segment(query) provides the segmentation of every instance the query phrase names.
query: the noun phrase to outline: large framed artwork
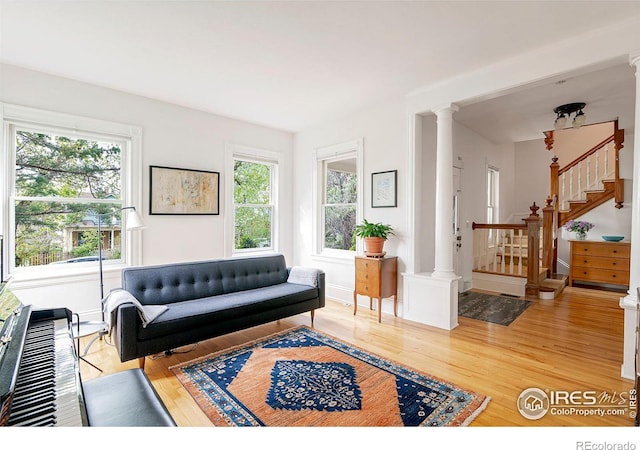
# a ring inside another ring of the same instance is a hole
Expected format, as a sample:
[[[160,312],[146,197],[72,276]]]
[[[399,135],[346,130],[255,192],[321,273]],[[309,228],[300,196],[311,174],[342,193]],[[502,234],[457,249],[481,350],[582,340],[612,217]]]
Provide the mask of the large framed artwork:
[[[150,170],[150,215],[219,215],[219,172],[155,166],[151,165]]]
[[[397,170],[396,170],[382,172],[372,173],[372,196],[371,205],[373,208],[388,207],[397,207]]]

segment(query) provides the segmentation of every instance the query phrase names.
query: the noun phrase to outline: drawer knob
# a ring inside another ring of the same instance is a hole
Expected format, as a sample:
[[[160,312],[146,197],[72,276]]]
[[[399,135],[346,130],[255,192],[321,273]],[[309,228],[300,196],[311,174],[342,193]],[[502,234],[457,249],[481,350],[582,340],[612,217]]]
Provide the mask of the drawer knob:
[[[587,275],[587,272],[583,272],[584,275]]]
[[[614,274],[613,273],[612,278],[616,278],[616,275]]]
[[[617,253],[617,250],[613,250],[613,253]]]
[[[584,263],[588,263],[588,261],[586,260],[584,260]]]
[[[615,266],[616,264],[616,262],[613,262],[612,265]]]

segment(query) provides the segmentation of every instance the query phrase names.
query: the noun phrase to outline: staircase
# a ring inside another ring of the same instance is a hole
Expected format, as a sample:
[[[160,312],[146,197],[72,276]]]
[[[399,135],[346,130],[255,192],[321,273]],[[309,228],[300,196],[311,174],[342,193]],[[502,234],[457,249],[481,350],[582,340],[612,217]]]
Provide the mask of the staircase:
[[[624,136],[624,130],[619,129],[615,120],[613,134],[581,155],[573,161],[561,168],[556,157],[552,158],[550,185],[550,197],[556,201],[558,212],[557,227],[561,227],[570,220],[574,220],[609,200],[614,199],[616,208],[621,208],[624,200],[624,182],[619,175],[619,151],[623,148]],[[547,149],[551,150],[553,146],[553,132],[546,132]]]
[[[526,223],[496,224],[473,223],[473,287],[503,292],[531,298],[554,299],[562,292],[567,283],[567,276],[557,273],[558,239],[558,229],[571,220],[576,220],[584,214],[614,198],[616,208],[622,208],[624,197],[623,188],[624,182],[619,175],[619,152],[623,147],[624,133],[614,121],[613,134],[563,167],[558,162],[558,157],[553,157],[551,166],[550,193],[542,210],[542,219],[538,214],[539,207],[534,202],[529,216],[521,220]],[[553,131],[545,132],[547,149],[552,150],[554,141]]]
[[[547,200],[547,205],[543,210],[546,218],[543,227],[551,236],[543,243],[543,266],[551,268],[547,278],[540,282],[541,298],[553,289],[554,293],[567,282],[557,273],[557,230],[571,220],[575,220],[588,212],[614,198],[616,208],[622,208],[624,199],[624,180],[619,177],[619,151],[623,148],[624,138],[624,130],[619,129],[617,119],[613,124],[613,133],[608,137],[570,163],[561,168],[556,157],[552,158],[550,184],[550,196]],[[553,132],[547,132],[545,141],[549,150],[553,149]]]
[[[568,209],[559,211],[559,225],[562,226],[570,220],[574,220],[598,206],[615,197],[616,187],[616,181],[612,179],[602,181],[603,189],[594,190],[584,190],[585,200],[568,200]]]

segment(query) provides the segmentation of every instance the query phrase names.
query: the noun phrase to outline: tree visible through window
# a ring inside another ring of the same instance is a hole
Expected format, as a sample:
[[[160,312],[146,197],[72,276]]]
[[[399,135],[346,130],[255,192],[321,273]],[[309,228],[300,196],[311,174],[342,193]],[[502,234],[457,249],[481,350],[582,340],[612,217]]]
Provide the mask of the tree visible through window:
[[[15,184],[13,200],[15,223],[15,267],[27,267],[59,262],[96,259],[98,254],[98,214],[104,214],[101,238],[105,252],[103,257],[119,259],[121,255],[120,215],[121,201],[121,171],[122,143],[102,141],[97,139],[69,137],[60,134],[12,128],[15,138]]]
[[[234,250],[264,249],[273,247],[273,216],[274,212],[273,197],[273,164],[253,161],[234,159],[234,217],[235,223]]]
[[[323,206],[324,218],[324,249],[355,250],[355,239],[354,230],[356,223],[357,185],[356,162],[355,158],[325,162],[325,198]]]

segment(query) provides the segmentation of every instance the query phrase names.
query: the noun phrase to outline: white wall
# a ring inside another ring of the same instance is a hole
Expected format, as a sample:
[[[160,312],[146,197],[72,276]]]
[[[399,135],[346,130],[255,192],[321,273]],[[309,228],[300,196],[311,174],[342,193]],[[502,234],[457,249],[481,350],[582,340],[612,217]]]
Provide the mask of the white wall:
[[[550,165],[552,162],[553,153],[547,150],[543,139],[515,143],[514,161],[514,173],[515,177],[518,181],[515,189],[514,210],[514,214],[524,213],[528,215],[531,204],[535,201],[537,205],[543,207],[545,199],[549,196],[550,190]]]
[[[142,179],[142,202],[138,207],[148,227],[142,233],[143,265],[216,258],[224,256],[224,218],[225,178],[224,163],[226,142],[278,152],[284,154],[284,166],[279,170],[282,178],[280,205],[281,218],[278,250],[285,254],[288,262],[292,262],[292,201],[293,181],[290,175],[293,146],[293,134],[227,118],[105,88],[7,65],[0,65],[0,101],[8,103],[83,116],[142,127],[143,154],[141,171],[136,176]],[[148,210],[149,188],[148,177],[149,165],[154,165],[216,171],[221,173],[220,216],[150,216]],[[33,282],[23,286],[32,288],[20,291],[18,282],[13,286],[22,301],[44,307],[67,306],[80,313],[94,310],[99,299],[97,273],[95,283],[74,278],[66,280],[69,284],[57,288],[54,280]],[[110,288],[119,286],[119,273],[108,273],[105,285],[107,293]]]
[[[293,200],[295,207],[293,221],[295,225],[294,234],[294,260],[296,264],[313,266],[323,269],[326,273],[327,292],[329,296],[338,298],[351,303],[354,286],[354,258],[342,259],[332,259],[314,255],[312,180],[313,154],[315,149],[362,138],[364,143],[364,218],[370,221],[383,222],[392,226],[396,235],[391,237],[385,244],[385,250],[388,255],[398,256],[399,272],[404,270],[407,252],[407,219],[406,184],[408,175],[406,150],[407,144],[406,118],[403,99],[400,98],[356,114],[318,125],[297,134],[294,139],[294,160],[293,183],[295,187]],[[371,208],[371,173],[397,169],[398,182],[397,204],[396,208]],[[391,311],[391,301],[383,302],[383,311]]]

